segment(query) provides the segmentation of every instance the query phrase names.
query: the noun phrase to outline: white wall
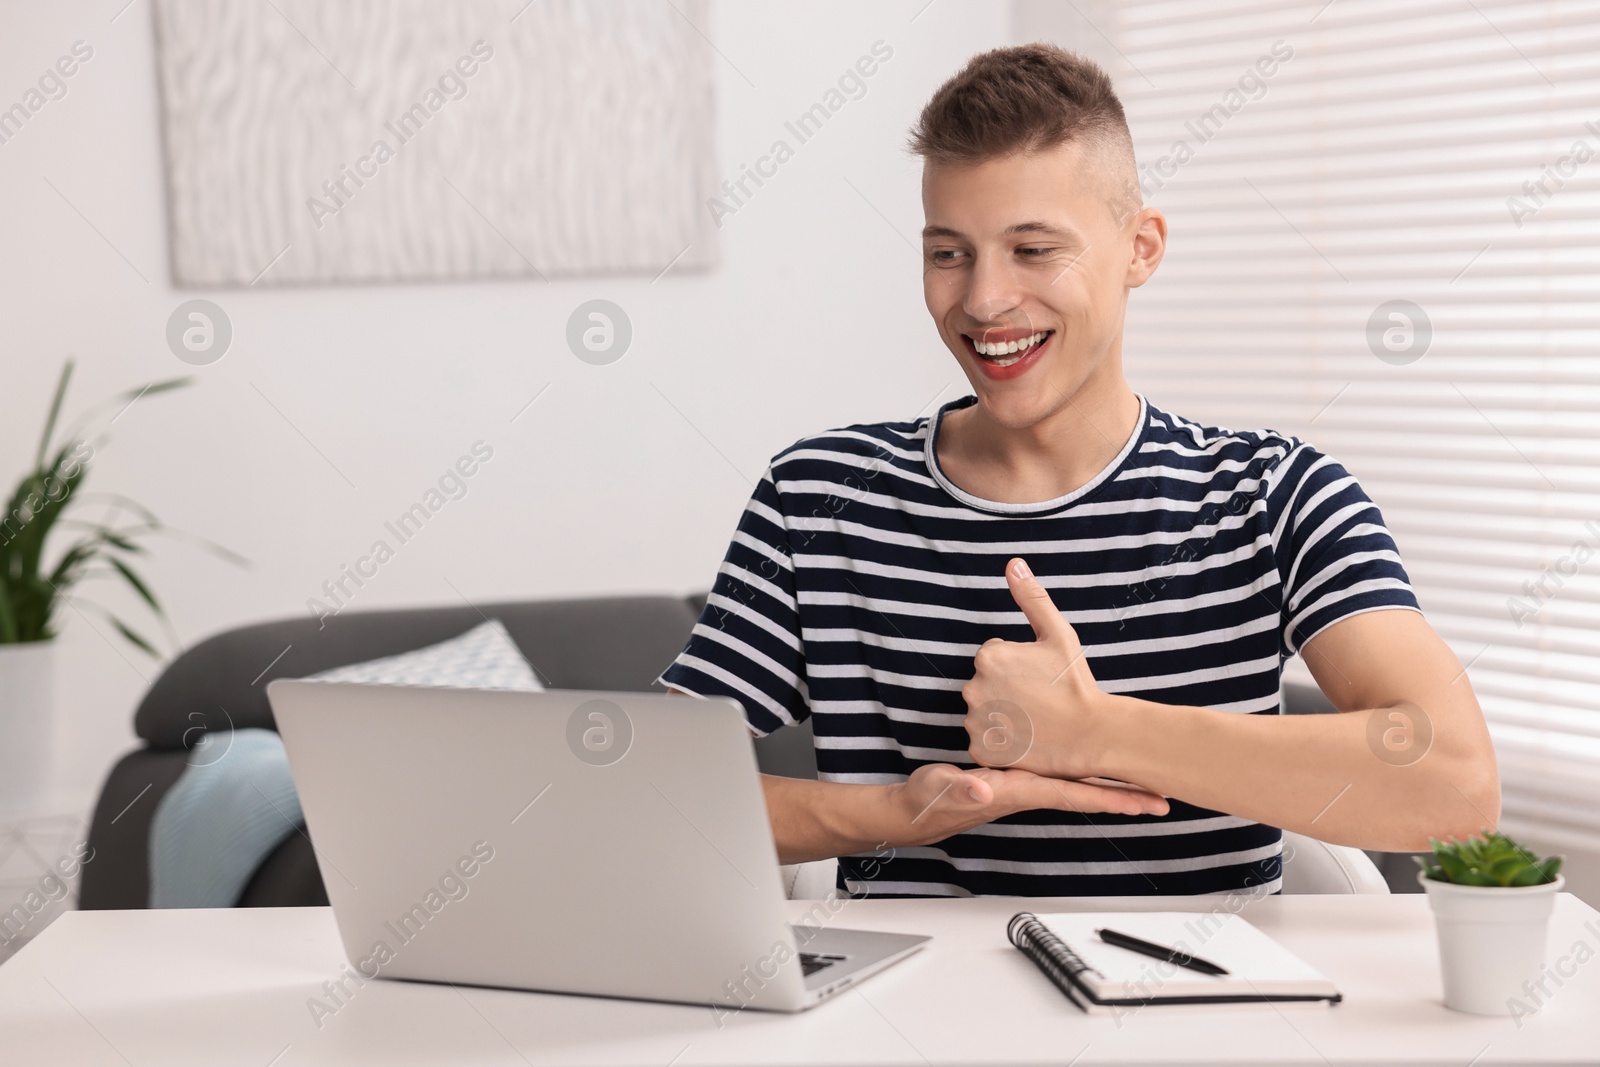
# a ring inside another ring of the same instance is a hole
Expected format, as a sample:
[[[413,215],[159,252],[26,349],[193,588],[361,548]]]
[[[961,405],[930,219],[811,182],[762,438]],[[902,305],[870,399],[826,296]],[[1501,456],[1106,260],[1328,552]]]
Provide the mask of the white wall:
[[[1007,43],[1008,10],[1002,3],[713,3],[706,33],[717,45],[719,173],[753,160],[880,38],[895,54],[721,231],[723,265],[712,274],[486,284],[194,292],[173,290],[167,276],[163,182],[149,4],[48,3],[0,2],[0,101],[7,107],[80,38],[95,55],[13,140],[0,146],[0,359],[0,471],[7,488],[29,460],[55,374],[68,354],[80,362],[69,411],[136,383],[189,372],[165,347],[165,320],[181,300],[205,295],[224,307],[236,331],[231,350],[187,392],[140,401],[118,421],[94,466],[90,487],[129,493],[173,524],[209,536],[255,561],[239,571],[183,543],[160,544],[148,569],[185,645],[233,625],[293,614],[479,438],[496,450],[463,499],[450,504],[358,594],[354,608],[458,602],[455,590],[472,601],[642,591],[681,593],[708,587],[739,511],[768,457],[803,434],[847,422],[909,417],[966,386],[922,307],[916,235],[921,223],[917,165],[903,153],[906,131],[929,94],[973,52]],[[158,665],[71,616],[62,636],[56,778],[63,790],[92,794],[112,760],[132,745],[131,712]],[[595,296],[622,304],[635,326],[631,351],[609,368],[580,363],[563,342],[568,312]],[[549,391],[513,425],[509,419],[548,382]],[[504,0],[508,20],[523,0]]]

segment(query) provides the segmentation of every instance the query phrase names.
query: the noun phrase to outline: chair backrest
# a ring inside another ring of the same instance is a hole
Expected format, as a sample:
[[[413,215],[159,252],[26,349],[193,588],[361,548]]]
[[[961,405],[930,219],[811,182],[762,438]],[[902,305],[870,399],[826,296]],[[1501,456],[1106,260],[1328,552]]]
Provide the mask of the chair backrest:
[[[790,865],[780,865],[780,873],[786,896],[790,900],[825,899],[836,886],[838,862],[835,858]]]
[[[1284,851],[1283,890],[1284,894],[1389,894],[1391,890],[1378,868],[1366,853],[1357,848],[1327,843],[1296,833],[1284,831]]]
[[[1374,862],[1360,849],[1328,843],[1284,830],[1283,894],[1389,894],[1391,890]],[[837,860],[823,860],[783,867],[783,883],[789,899],[823,898],[835,885]]]

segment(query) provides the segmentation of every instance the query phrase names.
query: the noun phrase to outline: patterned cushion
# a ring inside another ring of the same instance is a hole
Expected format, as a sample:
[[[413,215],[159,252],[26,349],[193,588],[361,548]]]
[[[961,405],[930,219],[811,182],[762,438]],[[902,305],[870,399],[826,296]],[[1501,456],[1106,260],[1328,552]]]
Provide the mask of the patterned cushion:
[[[544,685],[498,619],[492,619],[455,638],[406,653],[332,669],[310,676],[311,680],[397,685],[523,690],[543,690]]]

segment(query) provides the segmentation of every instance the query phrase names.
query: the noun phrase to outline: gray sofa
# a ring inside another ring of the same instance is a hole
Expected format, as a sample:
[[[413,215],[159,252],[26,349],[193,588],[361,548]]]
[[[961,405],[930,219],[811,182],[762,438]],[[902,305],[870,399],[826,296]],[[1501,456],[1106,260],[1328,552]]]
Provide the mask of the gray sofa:
[[[705,600],[698,597],[630,596],[343,613],[319,623],[309,616],[240,627],[203,640],[177,657],[155,681],[136,710],[134,726],[144,746],[124,756],[110,772],[96,804],[88,837],[95,859],[83,868],[78,907],[85,909],[145,908],[149,897],[149,832],[156,805],[184,770],[191,746],[209,731],[274,726],[264,687],[275,677],[300,677],[337,666],[405,652],[453,637],[490,618],[499,619],[549,687],[645,691],[683,646]],[[239,906],[297,906],[327,903],[315,858],[305,835],[290,832],[250,879],[238,902]],[[758,761],[769,773],[814,774],[808,731],[784,731],[757,744]]]
[[[185,651],[157,678],[135,712],[135,729],[144,746],[124,756],[110,772],[95,807],[89,837],[95,861],[83,867],[78,906],[84,909],[145,908],[149,902],[149,829],[157,804],[184,770],[191,746],[209,731],[274,726],[264,687],[276,677],[301,677],[330,668],[413,650],[453,637],[490,618],[498,618],[550,688],[651,691],[654,680],[682,648],[704,604],[704,594],[686,597],[630,596],[343,613],[320,622],[308,616],[246,626],[216,635]],[[305,835],[287,831],[283,841],[258,868],[239,898],[237,906],[308,906],[328,903],[314,854]],[[758,762],[764,772],[795,777],[815,777],[809,724],[755,741]],[[1404,857],[1374,855],[1395,891],[1417,891],[1410,865],[1391,862]],[[1290,712],[1331,711],[1319,691],[1290,688],[1285,697]]]

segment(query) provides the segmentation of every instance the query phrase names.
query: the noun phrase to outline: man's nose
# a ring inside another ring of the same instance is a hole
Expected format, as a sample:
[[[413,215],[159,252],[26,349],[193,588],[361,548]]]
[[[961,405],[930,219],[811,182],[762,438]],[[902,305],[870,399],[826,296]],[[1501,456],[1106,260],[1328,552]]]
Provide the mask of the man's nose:
[[[964,311],[976,321],[986,323],[1001,323],[1008,326],[1020,324],[1011,320],[1024,299],[1020,280],[1009,264],[990,258],[979,257],[975,262],[970,276],[971,284],[964,302]]]

